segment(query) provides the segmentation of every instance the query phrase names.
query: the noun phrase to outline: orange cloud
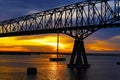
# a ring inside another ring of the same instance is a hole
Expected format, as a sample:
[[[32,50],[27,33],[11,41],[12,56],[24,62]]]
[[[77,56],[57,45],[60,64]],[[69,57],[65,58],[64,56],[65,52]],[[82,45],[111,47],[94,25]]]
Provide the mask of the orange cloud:
[[[112,45],[107,43],[108,42],[97,40],[96,39],[95,43],[90,44],[86,44],[86,48],[89,50],[100,51],[109,51],[116,50]]]
[[[120,41],[118,42],[115,41],[119,39],[120,39],[120,37],[118,36],[114,36],[116,37],[111,37],[110,39],[102,40],[94,38],[89,38],[88,37],[89,41],[86,40],[86,48],[87,52],[107,52],[111,53],[116,52],[120,52],[120,44],[119,46]]]

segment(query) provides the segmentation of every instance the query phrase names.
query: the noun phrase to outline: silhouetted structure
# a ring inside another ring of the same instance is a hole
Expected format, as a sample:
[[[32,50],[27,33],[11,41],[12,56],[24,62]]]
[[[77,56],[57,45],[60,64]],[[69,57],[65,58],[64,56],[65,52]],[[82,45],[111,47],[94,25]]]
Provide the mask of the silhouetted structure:
[[[120,1],[118,0],[114,0],[112,3],[112,4],[107,0],[91,0],[89,1],[85,1],[69,5],[60,7],[58,8],[52,9],[37,13],[20,17],[13,19],[8,20],[0,22],[0,37],[13,36],[28,35],[39,34],[56,33],[60,32],[58,33],[66,34],[74,38],[75,38],[75,42],[74,46],[73,51],[69,65],[69,67],[75,66],[73,67],[75,67],[88,65],[87,58],[85,52],[85,50],[83,40],[87,37],[95,32],[100,29],[107,28],[109,28],[120,27],[120,22],[119,24],[120,16]]]
[[[36,74],[37,72],[37,68],[33,67],[29,67],[28,69],[27,67],[27,74]]]
[[[60,58],[59,55],[59,33],[57,33],[57,57],[55,58],[50,58],[50,61],[58,61],[56,62],[62,61],[66,61],[66,59],[64,58]]]
[[[120,65],[120,62],[115,63],[118,65]]]

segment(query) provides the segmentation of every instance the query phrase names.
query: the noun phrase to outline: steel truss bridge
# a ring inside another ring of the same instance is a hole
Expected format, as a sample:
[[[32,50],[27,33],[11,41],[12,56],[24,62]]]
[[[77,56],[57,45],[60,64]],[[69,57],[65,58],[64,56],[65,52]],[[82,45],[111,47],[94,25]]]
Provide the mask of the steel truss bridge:
[[[84,44],[83,40],[95,32],[101,29],[106,28],[111,28],[120,27],[120,1],[118,0],[109,1],[107,0],[87,0],[89,1],[85,1],[68,5],[40,12],[15,18],[13,19],[7,20],[0,22],[0,37],[16,36],[27,35],[39,34],[56,33],[60,33],[68,35],[74,38],[75,40],[73,50],[70,61],[68,67],[87,67],[89,66],[85,52]]]

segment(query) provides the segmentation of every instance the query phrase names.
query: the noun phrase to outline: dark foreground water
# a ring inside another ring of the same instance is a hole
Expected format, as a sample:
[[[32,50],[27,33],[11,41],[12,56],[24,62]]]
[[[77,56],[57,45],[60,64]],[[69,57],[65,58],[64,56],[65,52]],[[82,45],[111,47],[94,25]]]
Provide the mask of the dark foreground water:
[[[91,64],[91,68],[90,68],[86,70],[82,69],[78,70],[79,69],[74,69],[72,70],[68,69],[66,65],[69,61],[70,56],[63,56],[68,60],[64,62],[50,62],[48,58],[55,57],[55,55],[0,55],[0,80],[120,80],[120,65],[116,65],[116,62],[119,61],[120,61],[120,56],[88,56],[89,63]],[[30,75],[28,76],[26,72],[27,67],[36,67],[38,69],[38,73],[35,75]]]

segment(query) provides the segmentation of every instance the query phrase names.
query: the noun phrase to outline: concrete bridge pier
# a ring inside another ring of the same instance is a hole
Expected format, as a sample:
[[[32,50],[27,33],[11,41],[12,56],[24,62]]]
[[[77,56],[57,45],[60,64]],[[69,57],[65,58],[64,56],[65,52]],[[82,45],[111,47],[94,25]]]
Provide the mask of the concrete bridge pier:
[[[84,45],[84,41],[83,40],[75,39],[73,50],[70,61],[69,65],[68,63],[68,68],[89,68],[90,66],[90,64],[88,64],[87,58]]]

